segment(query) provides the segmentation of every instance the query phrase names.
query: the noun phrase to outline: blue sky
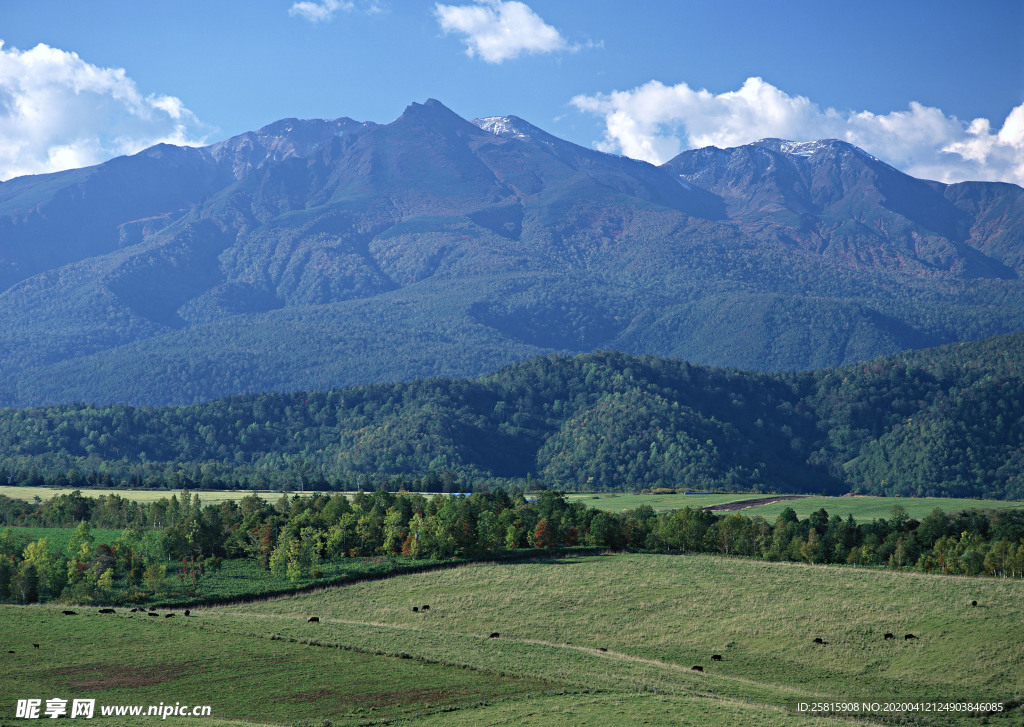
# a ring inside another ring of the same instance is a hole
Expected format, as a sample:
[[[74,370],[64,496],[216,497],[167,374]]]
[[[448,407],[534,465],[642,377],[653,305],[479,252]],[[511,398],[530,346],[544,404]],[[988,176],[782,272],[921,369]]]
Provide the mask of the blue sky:
[[[3,0],[0,10],[0,179],[94,163],[159,142],[206,144],[287,117],[392,121],[410,103],[436,97],[463,117],[515,114],[569,141],[660,163],[686,147],[736,145],[768,136],[801,139],[840,137],[917,176],[943,180],[988,179],[1024,183],[1024,4],[1018,0],[806,2],[727,1],[495,0],[220,0],[152,2],[133,0]]]

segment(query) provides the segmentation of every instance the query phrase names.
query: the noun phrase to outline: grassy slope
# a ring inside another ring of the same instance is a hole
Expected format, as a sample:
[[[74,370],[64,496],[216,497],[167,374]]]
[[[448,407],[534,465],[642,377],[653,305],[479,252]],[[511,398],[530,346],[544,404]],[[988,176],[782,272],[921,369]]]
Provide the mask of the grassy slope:
[[[358,724],[385,719],[400,723],[440,725],[513,724],[617,725],[632,722],[715,725],[832,725],[792,711],[799,700],[1005,700],[1024,694],[1024,666],[1018,645],[1024,641],[1024,583],[754,561],[707,556],[608,555],[552,561],[473,565],[445,571],[408,575],[245,605],[196,609],[189,619],[97,615],[93,608],[69,618],[49,607],[0,607],[0,647],[17,668],[0,670],[0,693],[16,698],[92,697],[102,704],[196,703],[213,705],[214,720],[167,719],[165,724],[219,726],[222,719],[254,724],[334,723]],[[919,718],[911,724],[981,724],[977,717]],[[918,641],[884,641],[885,631],[918,634]],[[411,606],[432,605],[428,612],[412,613]],[[1018,712],[990,723],[1010,724]],[[828,646],[813,645],[814,635],[824,637]],[[105,718],[101,725],[128,724]]]
[[[222,628],[254,635],[271,631],[289,639],[315,638],[321,642],[387,653],[405,650],[417,657],[499,673],[559,680],[584,689],[608,690],[618,697],[562,700],[603,714],[615,710],[607,702],[628,702],[655,689],[687,714],[711,718],[711,699],[760,704],[765,709],[792,706],[797,700],[1004,700],[1024,693],[1024,674],[1018,646],[1024,638],[1024,583],[770,563],[703,556],[632,556],[596,557],[550,563],[483,565],[362,584],[242,607],[209,610],[202,616]],[[884,641],[886,631],[919,634],[919,641]],[[411,605],[432,604],[429,613],[412,613]],[[304,623],[311,613],[322,618],[318,627]],[[696,663],[705,667],[703,676],[689,671]],[[813,637],[822,636],[829,646],[814,646]],[[710,662],[711,653],[722,653],[723,662]],[[487,639],[492,630],[501,633],[501,639]],[[775,723],[795,723],[785,716]]]
[[[823,507],[831,515],[845,516],[852,514],[857,522],[866,522],[881,518],[889,518],[892,508],[898,505],[903,507],[912,518],[920,519],[931,513],[937,507],[948,513],[966,509],[984,509],[1023,508],[1024,503],[1016,501],[940,498],[896,498],[869,496],[835,497],[809,496],[799,499],[752,507],[741,511],[745,515],[751,516],[760,515],[772,522],[787,507],[791,507],[802,518]]]
[[[894,498],[871,496],[843,497],[801,496],[795,499],[744,508],[740,513],[749,516],[761,515],[772,522],[787,507],[792,508],[801,519],[821,508],[844,517],[851,513],[858,522],[866,522],[880,518],[889,518],[892,507],[899,505],[905,508],[912,518],[921,519],[937,507],[948,513],[966,509],[1023,508],[1024,503],[1015,501],[939,498]],[[576,495],[569,494],[568,499],[582,499],[588,506],[614,512],[619,512],[647,505],[660,512],[689,507],[698,508],[751,499],[769,498],[774,496],[757,494],[707,495],[671,495],[623,494],[614,496]]]

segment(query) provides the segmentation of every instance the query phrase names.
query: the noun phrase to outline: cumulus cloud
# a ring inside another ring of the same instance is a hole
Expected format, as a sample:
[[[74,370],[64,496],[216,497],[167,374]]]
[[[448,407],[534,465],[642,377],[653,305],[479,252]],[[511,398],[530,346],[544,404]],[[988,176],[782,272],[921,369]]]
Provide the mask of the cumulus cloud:
[[[570,50],[578,50],[579,46],[570,46],[557,29],[547,24],[526,4],[513,0],[478,0],[472,5],[435,5],[435,14],[444,33],[454,32],[463,35],[467,48],[466,53],[471,57],[478,56],[488,63],[498,64],[526,53],[536,54]]]
[[[0,179],[91,165],[118,155],[134,153],[154,144],[163,142],[184,145],[204,143],[200,136],[203,126],[178,98],[164,95],[143,96],[123,68],[99,68],[88,63],[75,54],[40,44],[30,50],[6,49],[0,40]]]
[[[804,96],[792,96],[760,78],[748,78],[739,90],[716,94],[703,89],[695,90],[684,83],[668,86],[654,80],[632,90],[593,95],[578,95],[570,101],[577,109],[604,117],[605,137],[595,145],[600,149],[660,164],[685,149],[709,146],[731,147],[770,137],[802,141],[835,138],[847,141],[914,176],[948,182],[969,180],[1006,181],[1024,185],[1024,104],[1013,109],[997,132],[987,118],[964,122],[937,109],[911,101],[907,109],[880,115],[866,111],[845,113],[832,108],[823,108]]]

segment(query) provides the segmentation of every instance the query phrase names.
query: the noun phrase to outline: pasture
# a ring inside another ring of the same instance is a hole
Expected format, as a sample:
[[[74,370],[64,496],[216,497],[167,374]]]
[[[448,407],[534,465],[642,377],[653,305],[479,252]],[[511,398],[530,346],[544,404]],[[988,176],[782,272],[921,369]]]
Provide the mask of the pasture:
[[[880,518],[888,518],[893,507],[897,505],[904,507],[912,518],[921,519],[938,507],[948,513],[966,509],[983,509],[1024,508],[1024,502],[1010,501],[946,498],[893,498],[873,496],[852,496],[838,497],[809,495],[731,494],[696,495],[674,494],[581,494],[571,493],[566,499],[584,501],[588,506],[612,512],[632,510],[644,505],[651,506],[657,513],[689,507],[698,508],[709,507],[713,510],[724,511],[730,503],[792,497],[768,504],[753,504],[736,511],[748,516],[759,515],[773,521],[787,507],[792,508],[800,518],[804,518],[823,507],[830,513],[845,517],[850,514],[860,523]]]
[[[805,518],[813,512],[823,508],[831,515],[847,516],[852,514],[856,522],[867,522],[881,518],[889,518],[892,508],[898,505],[903,507],[911,518],[922,519],[937,508],[949,513],[967,509],[1024,509],[1024,502],[1014,501],[944,498],[895,498],[871,496],[854,496],[840,497],[808,496],[796,499],[749,507],[738,512],[748,516],[761,516],[773,522],[786,507],[791,507],[800,518]]]
[[[568,493],[566,499],[572,501],[582,501],[589,506],[611,512],[621,512],[635,509],[644,505],[651,506],[657,513],[689,507],[699,508],[761,497],[757,494],[698,494],[692,495],[678,494],[603,493],[599,494]]]
[[[1020,724],[1020,707],[998,716],[919,714],[885,720],[878,714],[819,719],[795,711],[798,701],[1006,701],[1024,697],[1024,582],[967,578],[690,555],[607,555],[473,565],[404,575],[245,604],[193,609],[190,618],[131,617],[121,608],[115,616],[99,616],[94,607],[67,618],[54,607],[2,607],[1,653],[14,650],[0,679],[0,692],[14,698],[95,697],[98,704],[194,703],[213,706],[213,719],[169,718],[167,725],[268,724],[360,724],[475,725],[479,724],[618,725],[630,723],[711,725],[960,724]],[[99,724],[120,725],[114,718],[97,719]]]
[[[123,489],[110,488],[102,489],[81,488],[77,490],[85,497],[98,497],[108,495],[117,495],[125,499],[145,504],[163,499],[168,499],[173,495],[179,495],[181,490]],[[284,494],[291,496],[295,494],[310,495],[320,493],[310,492],[300,493],[263,490],[190,490],[199,495],[203,504],[219,504],[225,501],[237,501],[250,494],[255,494],[270,502],[274,502]],[[0,495],[31,502],[37,497],[41,500],[47,500],[56,496],[73,492],[74,488],[56,488],[42,487],[0,486]],[[335,493],[325,493],[330,495]]]

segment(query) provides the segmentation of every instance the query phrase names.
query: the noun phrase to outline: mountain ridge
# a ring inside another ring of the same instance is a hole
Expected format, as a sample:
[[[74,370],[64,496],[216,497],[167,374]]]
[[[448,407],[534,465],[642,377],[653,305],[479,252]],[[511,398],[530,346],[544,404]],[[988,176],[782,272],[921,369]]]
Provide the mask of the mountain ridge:
[[[987,183],[942,184],[909,177],[845,142],[764,140],[734,149],[692,149],[659,166],[576,146],[511,115],[466,121],[434,99],[411,105],[392,123],[285,119],[199,150],[162,145],[90,168],[0,183],[0,313],[9,323],[0,334],[0,405],[69,402],[187,403],[244,391],[293,389],[435,375],[479,375],[530,355],[612,348],[759,370],[818,368],[903,350],[1024,330],[1024,189]]]

